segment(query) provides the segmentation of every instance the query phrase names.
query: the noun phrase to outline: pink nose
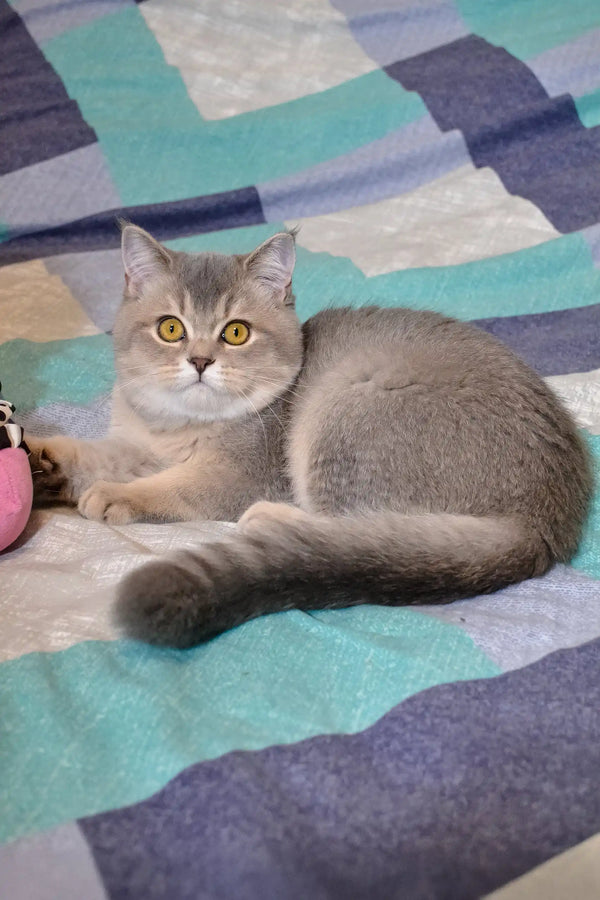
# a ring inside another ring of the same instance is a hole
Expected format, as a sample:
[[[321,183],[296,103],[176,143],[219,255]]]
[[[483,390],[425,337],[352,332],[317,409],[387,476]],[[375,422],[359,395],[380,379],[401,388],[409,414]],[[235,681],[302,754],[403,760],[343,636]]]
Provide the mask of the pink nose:
[[[214,360],[209,358],[203,357],[194,357],[188,360],[197,370],[200,377],[208,365],[212,364]]]

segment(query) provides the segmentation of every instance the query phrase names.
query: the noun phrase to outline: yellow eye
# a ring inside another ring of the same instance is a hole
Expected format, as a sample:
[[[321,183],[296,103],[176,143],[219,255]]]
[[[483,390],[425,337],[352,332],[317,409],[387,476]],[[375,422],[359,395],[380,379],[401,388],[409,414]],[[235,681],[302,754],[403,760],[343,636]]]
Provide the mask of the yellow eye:
[[[182,340],[185,336],[185,329],[181,321],[174,317],[165,317],[158,322],[157,330],[159,337],[166,342],[176,342]]]
[[[231,322],[226,325],[220,337],[228,344],[236,346],[243,344],[249,339],[250,333],[249,327],[244,322]]]

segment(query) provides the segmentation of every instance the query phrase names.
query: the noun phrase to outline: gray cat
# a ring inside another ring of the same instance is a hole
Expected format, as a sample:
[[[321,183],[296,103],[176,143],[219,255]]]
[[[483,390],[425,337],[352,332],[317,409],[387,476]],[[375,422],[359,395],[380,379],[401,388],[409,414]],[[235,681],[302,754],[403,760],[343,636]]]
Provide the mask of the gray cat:
[[[117,376],[110,437],[98,442],[80,442],[61,437],[32,441],[37,497],[76,503],[83,516],[118,524],[138,520],[239,519],[233,537],[143,567],[123,580],[117,606],[118,618],[130,634],[159,644],[190,646],[256,616],[292,608],[313,609],[362,603],[407,604],[445,601],[491,591],[546,571],[556,561],[567,561],[576,550],[592,489],[587,454],[571,419],[541,379],[495,339],[473,327],[434,313],[372,307],[329,309],[299,325],[291,285],[295,256],[293,234],[279,233],[245,257],[170,252],[141,229],[129,225],[122,231],[126,292],[114,331]]]

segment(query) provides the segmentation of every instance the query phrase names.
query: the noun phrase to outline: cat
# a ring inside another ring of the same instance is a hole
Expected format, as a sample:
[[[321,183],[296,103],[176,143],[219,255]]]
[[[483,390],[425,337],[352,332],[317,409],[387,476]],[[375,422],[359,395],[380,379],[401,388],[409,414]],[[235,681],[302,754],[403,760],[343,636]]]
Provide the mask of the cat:
[[[59,436],[30,441],[37,499],[76,503],[83,517],[118,524],[139,520],[240,519],[231,537],[151,563],[128,575],[118,589],[116,619],[131,636],[156,643],[186,648],[258,615],[297,607],[306,610],[369,602],[397,605],[447,601],[489,592],[547,571],[556,561],[567,562],[576,550],[589,503],[592,482],[586,449],[568,413],[538,375],[493,337],[475,327],[433,312],[374,307],[326,309],[301,325],[295,312],[291,280],[295,262],[294,233],[277,233],[248,255],[188,254],[168,250],[138,226],[126,225],[121,235],[126,289],[114,329],[116,373],[111,431],[105,440],[86,442]]]

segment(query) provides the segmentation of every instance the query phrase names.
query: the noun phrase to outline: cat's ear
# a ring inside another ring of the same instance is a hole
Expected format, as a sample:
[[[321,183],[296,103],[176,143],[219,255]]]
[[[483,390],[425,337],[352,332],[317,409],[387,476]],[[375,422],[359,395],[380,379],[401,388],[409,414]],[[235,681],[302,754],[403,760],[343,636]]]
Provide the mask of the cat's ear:
[[[127,292],[131,295],[137,295],[149,282],[154,281],[169,270],[171,263],[171,258],[167,250],[147,232],[135,225],[128,224],[123,227],[121,245]]]
[[[293,297],[291,289],[292,275],[295,263],[295,232],[281,232],[268,239],[255,250],[246,258],[245,265],[248,272],[270,291],[278,302],[293,303]]]

